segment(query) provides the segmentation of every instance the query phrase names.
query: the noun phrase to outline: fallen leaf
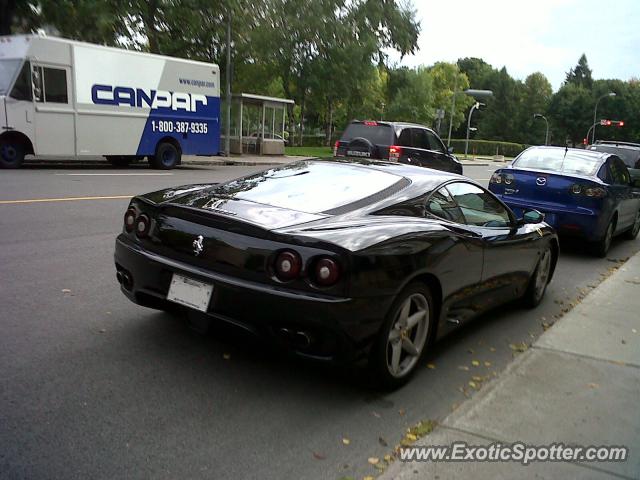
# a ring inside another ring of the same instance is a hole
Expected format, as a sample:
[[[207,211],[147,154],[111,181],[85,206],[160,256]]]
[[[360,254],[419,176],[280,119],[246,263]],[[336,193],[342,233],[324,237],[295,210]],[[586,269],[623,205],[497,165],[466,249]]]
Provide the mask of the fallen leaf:
[[[374,480],[376,479],[372,476],[366,476],[362,478],[364,479],[362,480]]]
[[[472,360],[471,364],[474,366],[480,366],[480,362],[477,360]]]
[[[342,438],[342,443],[345,445],[349,445],[350,443],[350,439],[346,438]]]
[[[487,361],[485,361],[484,364],[485,367],[489,367],[491,366],[491,362]]]
[[[496,348],[495,347],[491,347],[488,349],[492,352],[496,352]]]
[[[590,383],[586,385],[589,386],[587,387],[594,389],[599,388],[599,384],[595,383]]]
[[[379,463],[379,458],[375,457],[369,457],[368,459],[368,463],[372,465],[375,465]]]
[[[320,454],[322,453],[313,452],[313,455],[315,459],[320,460],[324,460],[326,459],[326,455]]]
[[[483,378],[479,376],[473,376],[472,379],[476,382],[482,382],[483,380]]]
[[[399,415],[404,416],[406,412],[405,411],[404,409],[399,409],[398,411]]]
[[[637,329],[633,328],[632,328],[631,332],[635,334],[636,332],[637,334]]]
[[[388,454],[384,456],[384,459],[387,463],[391,463],[392,461],[392,456]]]
[[[430,369],[434,369],[436,368],[435,364],[431,363],[429,363],[425,366],[428,366],[426,367]]]
[[[374,411],[371,412],[371,413],[374,417],[379,418],[381,418],[381,415],[378,413]]]
[[[102,328],[104,329],[100,329],[99,332],[101,333],[105,333],[106,331],[106,329]]]
[[[476,383],[472,381],[470,381],[469,380],[468,385],[475,389],[479,388],[478,387]]]
[[[523,352],[527,350],[529,348],[527,344],[523,342],[519,342],[521,343],[514,344],[510,344],[509,347],[514,351],[519,352]]]
[[[465,365],[460,365],[462,366],[458,366],[458,369],[465,371],[468,371],[469,369],[469,367]]]
[[[65,288],[61,290],[63,294],[64,293],[71,293],[71,290],[66,288]]]
[[[228,360],[232,357],[231,356],[229,353],[223,353],[223,359]]]
[[[411,433],[407,433],[409,434],[406,434],[406,438],[412,442],[417,440],[417,436]]]

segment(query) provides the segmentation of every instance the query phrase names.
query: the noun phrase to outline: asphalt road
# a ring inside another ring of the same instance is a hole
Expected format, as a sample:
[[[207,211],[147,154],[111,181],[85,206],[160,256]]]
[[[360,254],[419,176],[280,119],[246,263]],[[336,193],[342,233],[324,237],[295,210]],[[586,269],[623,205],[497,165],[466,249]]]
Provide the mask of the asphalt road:
[[[376,474],[367,459],[387,455],[409,427],[424,419],[441,419],[474,390],[468,385],[473,376],[488,377],[503,369],[516,353],[510,345],[531,342],[570,305],[622,261],[640,249],[640,241],[615,241],[608,260],[592,258],[575,245],[563,249],[556,275],[541,306],[532,312],[513,305],[489,313],[438,344],[409,386],[384,396],[368,388],[353,369],[334,368],[288,358],[228,327],[217,326],[211,334],[200,335],[169,315],[133,305],[121,294],[115,278],[112,255],[115,236],[120,231],[127,198],[83,199],[79,197],[120,197],[180,184],[223,180],[260,169],[256,167],[181,168],[167,173],[142,168],[126,170],[37,167],[0,173],[0,477],[39,479],[187,478],[336,479]],[[466,167],[467,174],[487,184],[492,167]],[[11,203],[5,201],[40,199],[48,201]]]

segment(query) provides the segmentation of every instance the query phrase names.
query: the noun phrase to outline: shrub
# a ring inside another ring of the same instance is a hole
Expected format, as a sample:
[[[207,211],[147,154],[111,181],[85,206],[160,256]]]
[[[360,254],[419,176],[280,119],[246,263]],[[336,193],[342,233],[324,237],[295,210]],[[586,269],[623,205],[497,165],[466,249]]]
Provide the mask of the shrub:
[[[469,140],[469,146],[468,150],[469,154],[473,154],[486,156],[501,155],[509,157],[514,157],[530,146],[529,145],[509,142],[482,140]],[[451,139],[451,146],[454,147],[456,154],[464,154],[465,144],[465,139]]]

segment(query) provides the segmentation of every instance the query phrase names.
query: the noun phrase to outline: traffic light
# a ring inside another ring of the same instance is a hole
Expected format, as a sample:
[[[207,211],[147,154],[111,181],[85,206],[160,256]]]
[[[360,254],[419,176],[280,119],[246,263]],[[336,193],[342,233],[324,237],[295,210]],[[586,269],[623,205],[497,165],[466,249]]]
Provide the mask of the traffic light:
[[[617,120],[601,119],[600,121],[600,125],[603,126],[612,126],[623,127],[624,125],[624,121]]]

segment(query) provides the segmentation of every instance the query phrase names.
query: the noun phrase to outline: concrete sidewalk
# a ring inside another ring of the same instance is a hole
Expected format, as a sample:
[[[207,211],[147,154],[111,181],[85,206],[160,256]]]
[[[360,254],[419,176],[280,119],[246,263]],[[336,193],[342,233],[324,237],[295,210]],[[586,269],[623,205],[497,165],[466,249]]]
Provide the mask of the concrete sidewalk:
[[[575,478],[585,479],[640,478],[640,254],[636,254],[538,339],[532,348],[523,353],[498,377],[441,422],[433,432],[417,441],[416,445],[449,445],[453,442],[462,441],[470,445],[508,444],[518,442],[537,446],[558,443],[583,446],[606,445],[629,447],[629,457],[625,462],[535,463],[525,466],[515,462],[394,462],[381,478],[386,480],[433,479],[441,480],[466,478],[487,479],[540,478],[544,479]]]

